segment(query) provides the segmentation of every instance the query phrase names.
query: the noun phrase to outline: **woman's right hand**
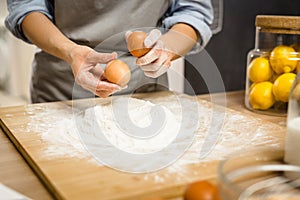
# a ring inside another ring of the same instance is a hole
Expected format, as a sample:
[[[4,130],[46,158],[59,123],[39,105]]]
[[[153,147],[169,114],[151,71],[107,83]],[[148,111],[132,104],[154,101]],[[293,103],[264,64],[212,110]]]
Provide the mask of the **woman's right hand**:
[[[116,92],[121,90],[121,87],[115,84],[105,81],[103,75],[103,71],[99,64],[106,64],[110,61],[117,58],[117,53],[100,53],[86,46],[79,45],[75,45],[75,47],[71,49],[69,53],[69,57],[68,62],[72,68],[76,83],[85,89],[86,89],[98,96],[104,98]]]

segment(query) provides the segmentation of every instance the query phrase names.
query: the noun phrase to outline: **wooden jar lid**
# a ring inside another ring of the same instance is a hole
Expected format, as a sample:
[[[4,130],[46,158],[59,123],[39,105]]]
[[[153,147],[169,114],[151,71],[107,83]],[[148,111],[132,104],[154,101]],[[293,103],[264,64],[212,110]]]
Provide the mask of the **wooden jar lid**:
[[[261,28],[263,32],[270,32],[288,34],[300,34],[300,17],[296,16],[285,16],[267,15],[260,15],[256,16],[256,26]]]

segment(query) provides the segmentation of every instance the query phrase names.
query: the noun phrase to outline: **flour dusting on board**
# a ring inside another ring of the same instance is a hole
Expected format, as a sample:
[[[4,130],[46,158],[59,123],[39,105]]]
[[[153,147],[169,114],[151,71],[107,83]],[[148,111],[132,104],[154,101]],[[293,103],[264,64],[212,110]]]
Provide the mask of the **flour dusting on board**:
[[[82,143],[81,143],[79,134],[77,132],[75,121],[73,118],[73,114],[71,108],[70,110],[64,109],[59,106],[44,106],[42,107],[36,107],[32,111],[33,107],[29,107],[25,110],[32,115],[30,117],[30,121],[27,126],[30,127],[31,131],[41,135],[41,139],[47,144],[47,146],[42,153],[46,156],[44,157],[50,159],[57,158],[69,157],[82,158],[91,158],[91,156],[86,150]]]
[[[280,126],[275,126],[271,123],[267,123],[262,120],[245,116],[236,111],[226,112],[225,120],[218,138],[218,142],[205,158],[201,158],[200,151],[207,136],[208,129],[212,124],[211,114],[212,110],[211,105],[204,101],[199,104],[200,112],[199,120],[200,121],[198,130],[195,133],[195,139],[192,145],[182,157],[166,169],[166,173],[151,173],[144,176],[144,179],[162,183],[167,180],[174,181],[177,179],[184,180],[191,182],[197,180],[197,178],[201,177],[201,172],[195,170],[191,170],[188,166],[188,164],[193,164],[200,163],[203,167],[208,161],[217,160],[222,160],[235,153],[242,153],[246,151],[264,147],[273,148],[282,148],[282,142],[278,136],[273,136],[269,133],[281,133],[284,128]],[[215,115],[213,117],[222,118],[222,110],[214,109]],[[201,113],[205,113],[205,115],[201,115]],[[222,120],[220,119],[215,121]]]
[[[144,176],[145,179],[152,179],[156,182],[160,182],[166,179],[173,178],[169,175],[180,171],[185,174],[187,164],[191,164],[215,160],[220,160],[225,158],[234,152],[243,151],[256,148],[259,146],[269,145],[268,146],[278,147],[282,145],[278,138],[269,134],[273,131],[278,133],[278,126],[268,123],[261,123],[260,119],[251,118],[244,116],[238,112],[232,111],[226,113],[225,120],[221,125],[220,132],[218,136],[218,142],[206,157],[200,159],[200,152],[207,138],[211,127],[219,126],[221,124],[213,124],[212,116],[221,119],[214,120],[218,122],[222,121],[222,115],[224,110],[213,109],[211,104],[205,101],[199,101],[198,107],[199,115],[199,126],[196,131],[193,143],[180,159],[166,169],[169,173],[161,173],[158,177],[156,172]],[[48,144],[42,153],[44,154],[47,159],[51,159],[68,157],[72,157],[82,159],[88,159],[96,163],[91,154],[85,148],[81,142],[80,137],[77,131],[76,123],[73,117],[72,108],[66,109],[65,105],[60,106],[49,104],[49,106],[33,107],[29,105],[26,110],[31,116],[27,126],[27,132],[34,132],[41,135],[43,142]],[[165,97],[152,100],[152,103],[157,103],[168,108],[171,112],[176,113],[180,108],[177,103],[169,103],[173,101]],[[179,175],[175,178],[185,178]],[[102,109],[94,109],[100,112]],[[98,116],[104,113],[97,113]],[[88,120],[97,120],[92,118]],[[82,118],[87,117],[83,115]]]

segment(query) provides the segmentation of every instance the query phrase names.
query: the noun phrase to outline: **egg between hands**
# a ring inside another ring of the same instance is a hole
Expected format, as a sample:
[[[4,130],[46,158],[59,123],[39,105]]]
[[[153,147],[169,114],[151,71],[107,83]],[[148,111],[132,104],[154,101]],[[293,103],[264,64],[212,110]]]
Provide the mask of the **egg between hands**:
[[[105,69],[104,72],[104,76],[109,82],[114,83],[122,87],[126,86],[127,84],[130,80],[131,74],[130,69],[126,63],[120,60],[116,59],[111,61],[107,64]]]

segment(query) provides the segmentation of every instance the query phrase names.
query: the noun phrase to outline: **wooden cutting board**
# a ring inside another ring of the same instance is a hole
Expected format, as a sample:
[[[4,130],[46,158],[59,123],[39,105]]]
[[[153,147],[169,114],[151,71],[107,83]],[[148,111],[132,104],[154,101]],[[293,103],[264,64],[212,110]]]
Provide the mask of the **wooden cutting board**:
[[[7,135],[54,196],[58,199],[143,199],[147,197],[156,196],[171,198],[181,196],[187,184],[197,180],[212,180],[217,178],[217,166],[219,161],[236,152],[242,152],[261,147],[283,149],[285,128],[276,124],[258,119],[252,116],[222,107],[214,105],[207,101],[197,99],[200,111],[205,112],[199,120],[199,127],[195,133],[194,143],[179,160],[172,165],[159,171],[143,174],[124,173],[99,164],[80,144],[80,140],[70,133],[70,127],[60,123],[72,116],[72,102],[60,102],[11,107],[0,109],[0,124]],[[201,145],[211,124],[209,122],[210,112],[213,108],[221,113],[225,111],[225,120],[221,127],[217,143],[208,156],[198,159]],[[136,97],[167,106],[174,104],[171,92],[159,92],[161,93],[142,94],[136,95]],[[186,95],[181,95],[181,98],[193,98]],[[75,102],[83,102],[87,100],[79,100]],[[97,98],[99,102],[104,101]]]

